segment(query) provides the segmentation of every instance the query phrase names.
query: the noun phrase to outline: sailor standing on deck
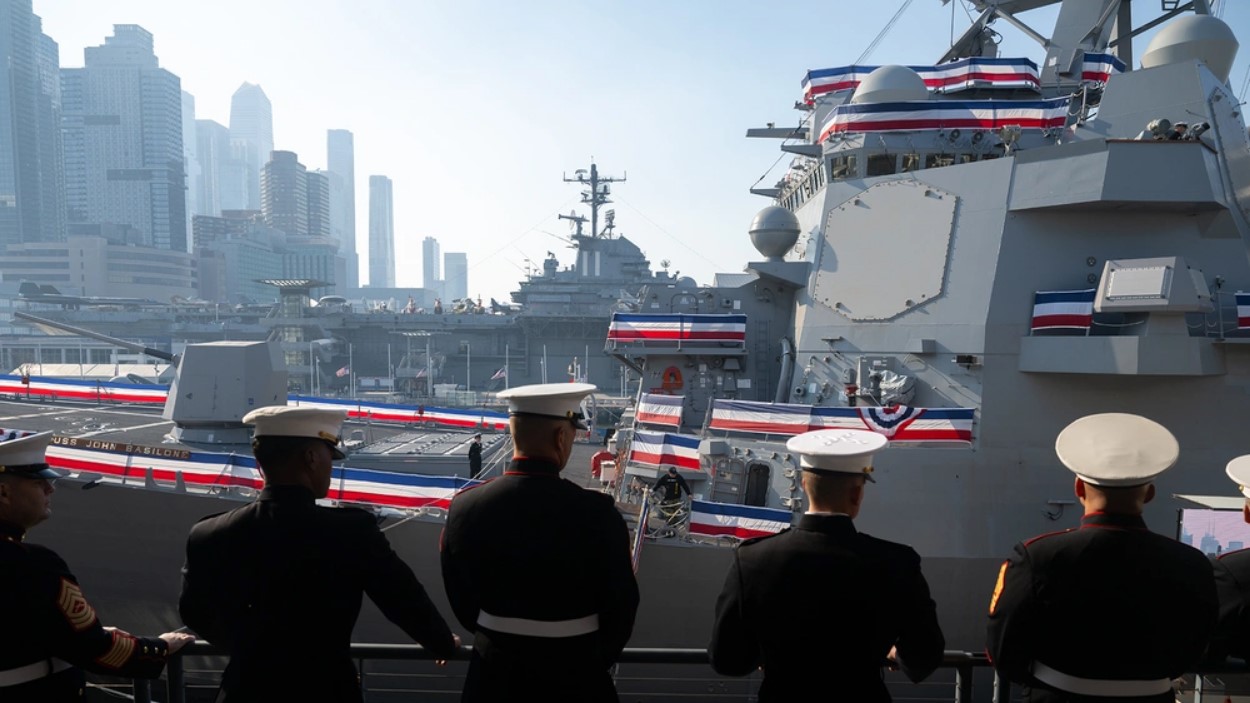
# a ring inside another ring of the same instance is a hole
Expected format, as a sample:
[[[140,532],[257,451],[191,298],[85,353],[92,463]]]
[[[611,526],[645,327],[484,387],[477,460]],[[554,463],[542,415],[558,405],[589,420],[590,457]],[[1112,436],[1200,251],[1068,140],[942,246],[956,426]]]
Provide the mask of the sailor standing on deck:
[[[1240,549],[1223,553],[1212,561],[1220,607],[1218,623],[1208,651],[1208,659],[1218,662],[1232,656],[1250,661],[1250,549]],[[1250,454],[1236,457],[1226,465],[1226,473],[1238,486],[1239,491],[1246,497],[1242,512],[1244,521],[1250,524]]]
[[[223,674],[218,702],[283,701],[356,702],[363,700],[348,648],[360,607],[362,594],[368,594],[384,615],[438,657],[449,658],[459,644],[412,571],[392,549],[371,514],[359,509],[320,507],[315,501],[328,495],[332,460],[344,458],[337,445],[345,411],[274,406],[251,411],[241,419],[256,426],[252,448],[267,484],[256,502],[197,522],[188,538],[180,607],[182,618],[198,635],[227,651],[231,659]]]
[[[167,633],[157,638],[137,638],[121,630],[103,627],[66,563],[51,549],[24,542],[25,532],[51,516],[51,498],[58,475],[45,464],[45,450],[53,434],[42,433],[0,442],[0,606],[0,630],[6,634],[0,641],[0,701],[7,703],[57,703],[82,700],[85,686],[83,670],[123,677],[156,678],[170,655],[195,638],[186,633]]]
[[[576,431],[584,428],[579,403],[596,388],[591,384],[567,383],[521,386],[498,394],[509,402],[510,425],[515,447],[514,456],[504,475],[459,493],[452,501],[441,545],[443,582],[455,615],[465,628],[475,633],[474,649],[461,700],[470,702],[527,700],[592,702],[619,700],[610,673],[632,632],[639,596],[631,565],[628,529],[609,496],[583,488],[558,476],[570,457]]]
[[[1074,490],[1085,511],[1080,528],[1040,536],[1017,545],[1014,554],[1002,564],[989,606],[988,653],[996,669],[1012,681],[1027,687],[1023,701],[1100,701],[1173,703],[1172,680],[1192,668],[1201,659],[1216,620],[1216,589],[1209,562],[1200,551],[1172,539],[1149,531],[1142,517],[1144,505],[1156,495],[1152,480],[1176,463],[1180,447],[1171,433],[1159,424],[1138,415],[1110,413],[1086,416],[1065,427],[1054,445],[1060,461],[1077,475]]]
[[[740,677],[762,667],[765,677],[759,692],[760,702],[805,700],[844,701],[858,703],[890,702],[881,674],[882,664],[891,659],[916,683],[925,678],[941,663],[945,643],[917,553],[907,546],[878,539],[857,531],[853,523],[861,508],[866,481],[871,481],[872,456],[889,442],[877,433],[851,430],[821,430],[790,438],[786,448],[800,455],[803,487],[808,499],[808,509],[795,526],[775,535],[748,540],[738,547],[717,604],[709,654],[715,671]]]

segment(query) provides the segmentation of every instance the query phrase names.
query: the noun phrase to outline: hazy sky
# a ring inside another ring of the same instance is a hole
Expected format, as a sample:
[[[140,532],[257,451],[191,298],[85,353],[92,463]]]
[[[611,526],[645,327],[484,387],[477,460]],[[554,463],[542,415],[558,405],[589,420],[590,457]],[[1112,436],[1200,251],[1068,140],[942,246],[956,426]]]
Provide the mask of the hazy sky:
[[[718,0],[635,0],[631,2],[460,0],[215,0],[33,0],[47,34],[59,43],[62,67],[82,66],[84,47],[101,44],[114,24],[139,24],[154,34],[158,59],[196,99],[196,117],[228,124],[230,95],[245,81],[260,84],[273,104],[275,148],[294,151],[308,168],[326,168],[325,130],[345,128],[355,133],[357,234],[363,283],[367,275],[368,176],[381,173],[394,179],[398,285],[421,286],[421,239],[434,235],[446,251],[468,252],[470,295],[507,299],[529,259],[538,264],[550,250],[569,266],[568,223],[555,218],[578,205],[579,189],[560,180],[595,159],[604,174],[629,177],[613,188],[618,229],[639,244],[658,270],[661,259],[705,285],[716,271],[738,271],[755,255],[745,232],[754,213],[770,203],[747,190],[772,167],[761,186],[774,184],[788,165],[773,140],[747,140],[748,127],[796,123],[801,115],[792,108],[806,70],[853,63],[902,4],[902,0],[836,0],[825,2]],[[960,1],[916,0],[865,63],[927,64],[936,61],[951,42],[970,22]],[[1042,49],[1001,20],[993,25],[1004,37],[1002,55],[1042,59]],[[1250,0],[1226,0],[1223,18],[1250,45]],[[1021,16],[1048,35],[1055,13],[1049,8]],[[1230,81],[1238,90],[1246,76],[1250,47],[1243,46]],[[1137,24],[1160,13],[1155,0],[1136,1]],[[1139,57],[1149,36],[1134,43]]]

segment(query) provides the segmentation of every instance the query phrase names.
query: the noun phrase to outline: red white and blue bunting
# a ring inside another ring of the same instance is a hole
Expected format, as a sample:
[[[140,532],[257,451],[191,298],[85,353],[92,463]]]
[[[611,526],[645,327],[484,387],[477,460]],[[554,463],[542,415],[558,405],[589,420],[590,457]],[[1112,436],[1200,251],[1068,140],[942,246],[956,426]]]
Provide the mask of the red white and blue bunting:
[[[653,425],[658,425],[677,428],[681,425],[684,396],[642,393],[636,415],[637,422]]]
[[[1070,97],[1045,100],[1017,101],[910,101],[840,105],[830,111],[822,127],[818,141],[823,142],[834,134],[895,131],[948,130],[953,129],[992,130],[1011,125],[1027,129],[1053,129],[1065,127],[1068,116]]]
[[[635,431],[631,440],[629,459],[630,464],[656,467],[671,466],[693,471],[700,470],[699,444],[701,439],[695,436],[658,432]]]
[[[693,500],[691,507],[691,516],[688,530],[690,534],[741,539],[746,539],[778,533],[791,525],[792,513],[786,510],[718,503],[698,500]]]
[[[613,313],[608,334],[608,341],[660,340],[671,341],[743,342],[745,338],[747,317],[743,314],[657,314]]]
[[[974,408],[922,408],[906,406],[880,407],[817,407],[805,405],[725,400],[715,400],[709,429],[729,432],[791,436],[814,430],[833,429],[869,430],[884,435],[896,443],[929,443],[966,445],[971,443],[975,412]]]

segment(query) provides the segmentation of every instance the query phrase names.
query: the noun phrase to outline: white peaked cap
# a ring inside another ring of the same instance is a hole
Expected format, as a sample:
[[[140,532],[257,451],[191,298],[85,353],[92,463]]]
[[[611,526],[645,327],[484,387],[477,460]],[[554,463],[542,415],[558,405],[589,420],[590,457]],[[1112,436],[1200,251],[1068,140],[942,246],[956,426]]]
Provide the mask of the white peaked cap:
[[[1241,493],[1250,499],[1250,455],[1243,455],[1235,458],[1228,463],[1226,467],[1226,473],[1238,486]]]
[[[31,478],[56,478],[62,475],[46,467],[45,450],[53,437],[53,432],[43,432],[5,441],[0,441],[0,474],[21,476]]]
[[[1158,423],[1138,415],[1122,413],[1105,413],[1086,416],[1068,425],[1056,438],[1055,451],[1062,463],[1089,484],[1108,487],[1124,487],[1141,485],[1149,482],[1175,464],[1179,456],[1179,444],[1171,432]]]
[[[798,435],[787,440],[787,450],[800,455],[800,466],[806,471],[861,474],[872,481],[871,473],[873,469],[873,455],[887,446],[890,440],[876,432],[857,430],[819,430]]]
[[[597,389],[596,385],[584,383],[550,383],[520,386],[499,392],[497,398],[509,401],[509,414],[541,416],[571,420],[578,429],[588,429],[582,421],[581,403],[583,399]]]
[[[254,437],[275,436],[320,439],[335,445],[335,459],[341,459],[344,455],[337,447],[341,440],[340,435],[342,424],[347,416],[347,410],[282,406],[267,406],[247,413],[242,419],[242,423],[255,425]]]

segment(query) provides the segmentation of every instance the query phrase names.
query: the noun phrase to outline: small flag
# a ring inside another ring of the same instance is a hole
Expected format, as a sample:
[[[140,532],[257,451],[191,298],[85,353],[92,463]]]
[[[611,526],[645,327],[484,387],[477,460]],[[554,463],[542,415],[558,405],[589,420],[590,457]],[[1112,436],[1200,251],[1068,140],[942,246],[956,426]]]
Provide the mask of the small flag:
[[[507,371],[506,367],[505,367],[498,370],[489,380],[499,380],[507,378]]]
[[[638,570],[640,558],[640,554],[648,522],[650,508],[649,491],[645,491],[642,498],[642,506],[639,515],[631,551],[632,570],[636,574]]]
[[[350,366],[345,366],[336,371],[336,377],[343,377],[347,376],[350,372]]]

